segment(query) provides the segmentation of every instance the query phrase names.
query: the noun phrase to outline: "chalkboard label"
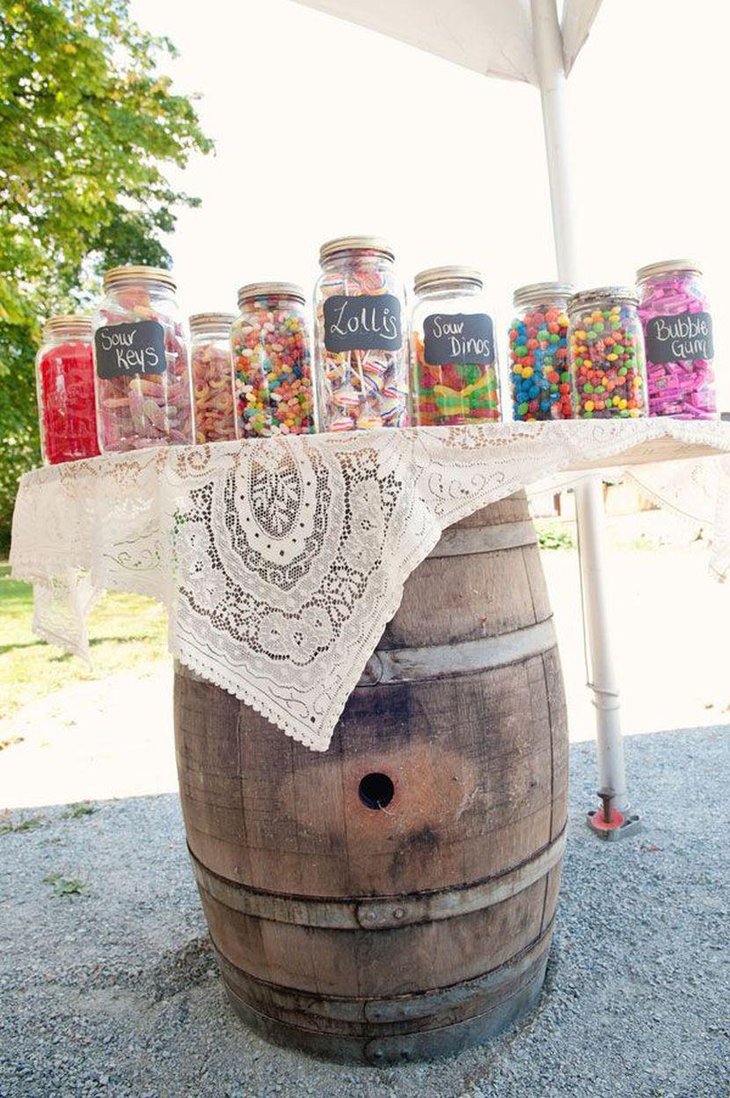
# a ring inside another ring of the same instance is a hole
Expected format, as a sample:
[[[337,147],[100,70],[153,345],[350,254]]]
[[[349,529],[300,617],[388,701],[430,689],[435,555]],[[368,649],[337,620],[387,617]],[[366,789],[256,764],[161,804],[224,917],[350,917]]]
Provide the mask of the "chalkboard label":
[[[647,321],[645,332],[646,352],[648,361],[657,364],[666,364],[674,361],[711,360],[714,354],[712,326],[712,319],[708,312],[684,313],[672,316],[658,316]]]
[[[427,316],[424,322],[424,351],[425,361],[428,365],[469,364],[491,366],[495,361],[495,347],[492,318],[486,314],[434,314]]]
[[[331,352],[379,350],[398,351],[402,345],[401,306],[397,297],[389,294],[355,296],[333,295],[324,301],[324,339],[326,350]]]
[[[144,320],[139,322],[119,324],[98,329],[95,334],[95,347],[96,369],[98,377],[108,379],[120,376],[130,376],[141,373],[148,374],[163,374],[166,368],[165,343],[164,329],[158,321]]]

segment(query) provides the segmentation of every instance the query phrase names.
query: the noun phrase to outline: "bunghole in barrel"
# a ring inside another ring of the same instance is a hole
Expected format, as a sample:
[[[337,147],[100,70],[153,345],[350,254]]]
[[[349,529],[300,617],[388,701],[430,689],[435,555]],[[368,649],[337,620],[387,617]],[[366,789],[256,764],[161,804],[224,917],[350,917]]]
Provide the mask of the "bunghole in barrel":
[[[533,528],[523,493],[488,507],[446,530],[434,552],[409,576],[401,603],[347,704],[327,753],[315,753],[288,738],[234,697],[178,666],[175,689],[177,760],[188,843],[210,932],[231,1002],[249,1024],[272,1040],[333,1058],[378,1063],[433,1057],[489,1038],[535,1003],[542,987],[557,900],[566,821],[567,747],[565,704],[551,615]]]

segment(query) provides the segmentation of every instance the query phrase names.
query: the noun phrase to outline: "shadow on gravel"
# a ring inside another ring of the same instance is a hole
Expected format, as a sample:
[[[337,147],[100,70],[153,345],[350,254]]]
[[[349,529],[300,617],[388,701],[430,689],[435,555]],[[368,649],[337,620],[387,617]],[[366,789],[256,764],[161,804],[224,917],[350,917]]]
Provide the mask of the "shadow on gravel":
[[[110,972],[100,967],[91,971],[81,985],[87,991],[108,988],[123,988],[133,990],[144,1000],[150,1003],[160,1003],[205,983],[218,972],[212,945],[208,936],[200,936],[192,939],[180,948],[166,951],[152,967]]]

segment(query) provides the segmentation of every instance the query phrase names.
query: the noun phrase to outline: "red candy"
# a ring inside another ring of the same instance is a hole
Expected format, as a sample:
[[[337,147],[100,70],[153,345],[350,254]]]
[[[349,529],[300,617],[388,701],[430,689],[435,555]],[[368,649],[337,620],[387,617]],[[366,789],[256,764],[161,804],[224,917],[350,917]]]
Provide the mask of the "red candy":
[[[45,463],[54,464],[97,456],[99,452],[97,432],[90,322],[82,318],[54,318],[44,330],[44,342],[38,354],[36,367],[42,453]]]

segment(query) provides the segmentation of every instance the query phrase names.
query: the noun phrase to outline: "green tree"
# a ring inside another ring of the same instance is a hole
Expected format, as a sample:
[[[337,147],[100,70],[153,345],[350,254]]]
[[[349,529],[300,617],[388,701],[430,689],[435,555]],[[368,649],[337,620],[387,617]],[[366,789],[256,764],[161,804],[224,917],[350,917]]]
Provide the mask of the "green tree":
[[[191,98],[176,93],[159,67],[175,50],[169,39],[150,36],[131,19],[128,0],[0,0],[0,441],[0,545],[7,540],[18,475],[39,461],[33,360],[42,320],[51,313],[87,305],[97,290],[101,268],[127,262],[170,265],[161,237],[175,227],[175,208],[198,201],[172,188],[165,177],[166,166],[184,167],[194,152],[208,152],[212,145],[202,132]]]

